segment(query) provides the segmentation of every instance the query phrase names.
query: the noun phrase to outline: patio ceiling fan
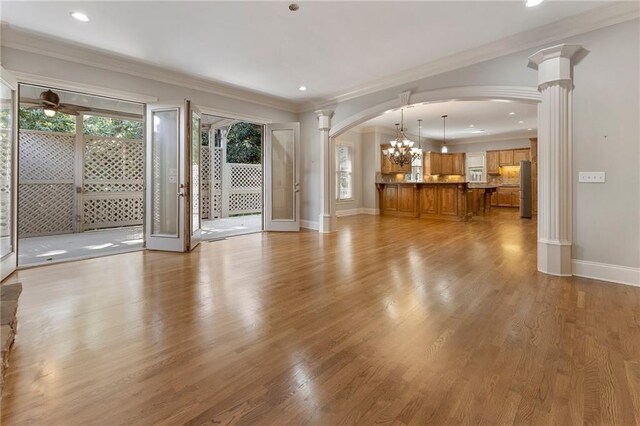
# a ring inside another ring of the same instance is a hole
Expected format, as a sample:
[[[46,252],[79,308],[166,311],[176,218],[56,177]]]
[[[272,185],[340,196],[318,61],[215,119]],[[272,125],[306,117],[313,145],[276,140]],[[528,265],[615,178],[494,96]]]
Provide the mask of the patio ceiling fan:
[[[45,114],[50,117],[52,117],[58,112],[77,116],[80,112],[87,111],[91,111],[91,108],[81,106],[72,104],[60,103],[60,99],[59,95],[49,89],[49,90],[41,92],[39,99],[30,99],[24,98],[20,101],[24,103],[31,104],[33,105],[26,108],[31,109],[43,109]]]

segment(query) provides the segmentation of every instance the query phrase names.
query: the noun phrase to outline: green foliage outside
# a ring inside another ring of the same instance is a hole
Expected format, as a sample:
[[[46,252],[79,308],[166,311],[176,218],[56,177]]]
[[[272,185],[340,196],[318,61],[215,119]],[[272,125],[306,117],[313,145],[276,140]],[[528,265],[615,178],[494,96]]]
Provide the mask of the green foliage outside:
[[[20,129],[27,130],[33,130],[68,133],[75,133],[76,129],[75,121],[75,117],[71,115],[61,113],[57,113],[52,117],[47,117],[44,113],[42,109],[33,109],[19,108],[19,123]]]
[[[227,135],[227,163],[256,164],[261,164],[262,160],[262,127],[258,125],[242,122],[235,123],[231,126]]]
[[[139,121],[115,119],[106,117],[85,115],[83,120],[84,134],[99,136],[132,139],[141,139],[143,136],[143,123]],[[27,130],[34,130],[54,132],[75,133],[76,129],[76,117],[71,115],[61,113],[57,113],[52,117],[47,117],[44,113],[42,109],[30,109],[20,108],[19,113],[20,125],[20,129]]]
[[[83,123],[84,130],[84,134],[118,138],[135,139],[143,139],[143,125],[142,121],[124,120],[98,116],[93,116],[85,115]]]

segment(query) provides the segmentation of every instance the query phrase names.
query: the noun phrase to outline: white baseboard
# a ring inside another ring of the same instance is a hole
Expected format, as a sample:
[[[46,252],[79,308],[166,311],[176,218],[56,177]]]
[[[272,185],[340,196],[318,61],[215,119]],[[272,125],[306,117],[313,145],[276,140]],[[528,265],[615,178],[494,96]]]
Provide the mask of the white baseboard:
[[[376,208],[361,208],[360,211],[361,211],[360,214],[377,215],[378,215],[380,214],[380,210]]]
[[[359,209],[355,208],[357,209],[351,209],[337,210],[336,213],[336,217],[340,217],[351,216],[359,214]]]
[[[379,209],[362,208],[358,208],[356,209],[350,209],[340,210],[336,211],[336,215],[337,217],[341,217],[357,215],[362,214],[375,215],[379,215]]]
[[[315,221],[301,220],[300,223],[301,228],[309,229],[318,231],[317,230],[319,229],[319,222]]]
[[[581,260],[573,259],[572,264],[573,275],[588,278],[640,287],[640,268],[636,268]]]

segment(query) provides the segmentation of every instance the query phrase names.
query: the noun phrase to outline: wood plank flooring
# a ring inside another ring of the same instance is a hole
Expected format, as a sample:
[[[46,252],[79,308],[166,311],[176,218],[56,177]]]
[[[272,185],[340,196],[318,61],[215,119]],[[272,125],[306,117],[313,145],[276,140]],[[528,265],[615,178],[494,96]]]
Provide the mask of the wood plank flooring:
[[[491,217],[464,223],[406,218],[359,216],[340,219],[340,232],[323,236],[314,232],[253,234],[200,245],[191,255],[139,252],[20,271],[13,279],[24,285],[18,313],[19,327],[3,392],[1,425],[234,424],[392,424],[586,424],[625,425],[640,424],[640,288],[576,278],[558,278],[536,273],[535,222],[515,219],[513,214],[497,208]]]

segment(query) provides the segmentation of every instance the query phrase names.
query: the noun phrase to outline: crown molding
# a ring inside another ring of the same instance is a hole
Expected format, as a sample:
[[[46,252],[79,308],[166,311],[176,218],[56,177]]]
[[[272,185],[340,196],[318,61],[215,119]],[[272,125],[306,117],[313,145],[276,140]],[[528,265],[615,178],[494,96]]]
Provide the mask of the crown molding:
[[[1,27],[2,34],[1,41],[1,46],[49,57],[121,73],[205,92],[225,97],[294,113],[298,112],[298,104],[288,100],[196,76],[160,67],[140,60],[95,49],[76,43],[64,41],[21,29],[2,22]]]
[[[482,136],[451,140],[447,140],[447,145],[450,146],[468,145],[472,144],[492,142],[500,142],[518,140],[528,140],[533,137],[537,136],[537,131],[526,131],[521,134],[510,134],[491,136]]]
[[[540,46],[599,29],[640,18],[640,3],[633,1],[619,1],[549,24],[529,30],[474,48],[470,49],[379,79],[357,86],[324,99],[303,103],[300,113],[337,104],[352,99],[429,77]]]

